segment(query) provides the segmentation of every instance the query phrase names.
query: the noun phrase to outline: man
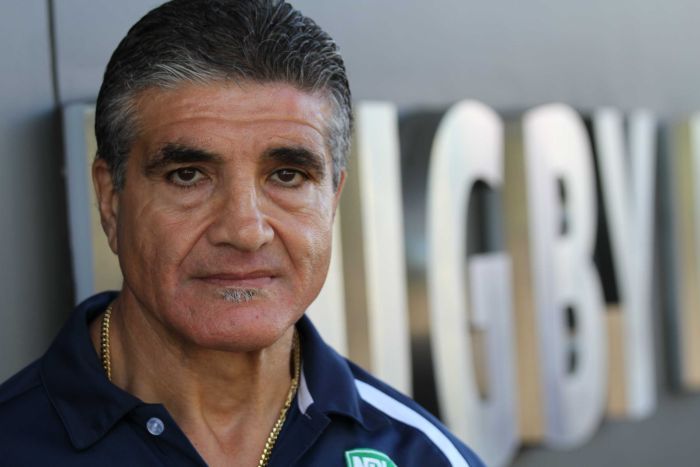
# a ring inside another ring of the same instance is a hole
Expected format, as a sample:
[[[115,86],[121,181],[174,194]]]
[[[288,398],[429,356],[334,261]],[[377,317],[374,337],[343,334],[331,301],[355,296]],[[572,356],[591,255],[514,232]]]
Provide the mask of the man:
[[[174,0],[149,13],[130,30],[109,61],[97,102],[96,123],[98,153],[92,170],[102,224],[112,250],[118,255],[124,279],[121,292],[96,295],[79,306],[44,357],[4,384],[0,392],[0,459],[9,465],[238,465],[383,466],[482,465],[475,455],[414,403],[345,360],[324,344],[303,313],[321,289],[329,263],[332,223],[343,184],[351,124],[350,93],[342,61],[331,38],[314,23],[287,4],[269,0]]]

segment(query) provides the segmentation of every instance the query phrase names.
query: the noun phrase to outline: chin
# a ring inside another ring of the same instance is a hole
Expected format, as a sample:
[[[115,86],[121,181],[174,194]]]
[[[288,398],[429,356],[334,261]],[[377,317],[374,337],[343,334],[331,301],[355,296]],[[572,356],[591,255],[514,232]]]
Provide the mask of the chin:
[[[294,313],[279,303],[265,299],[248,289],[227,290],[226,295],[219,298],[216,306],[200,307],[185,314],[186,320],[181,325],[181,332],[187,340],[198,347],[221,351],[246,352],[261,350],[275,344],[290,329],[304,312]],[[286,313],[279,312],[286,309]]]

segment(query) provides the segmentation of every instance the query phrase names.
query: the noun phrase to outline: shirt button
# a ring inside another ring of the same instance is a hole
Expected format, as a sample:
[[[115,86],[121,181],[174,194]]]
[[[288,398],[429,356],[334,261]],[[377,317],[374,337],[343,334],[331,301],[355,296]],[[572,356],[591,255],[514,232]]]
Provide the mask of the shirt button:
[[[164,430],[164,425],[162,420],[156,417],[152,417],[146,422],[146,427],[149,433],[155,436],[158,436],[162,434]]]

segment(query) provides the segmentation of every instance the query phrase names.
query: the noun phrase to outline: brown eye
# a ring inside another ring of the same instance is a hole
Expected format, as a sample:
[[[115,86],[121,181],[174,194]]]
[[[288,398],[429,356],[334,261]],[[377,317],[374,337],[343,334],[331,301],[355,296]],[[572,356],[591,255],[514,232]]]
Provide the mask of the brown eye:
[[[286,183],[290,183],[294,181],[294,179],[298,176],[298,172],[293,171],[289,170],[282,170],[278,172],[278,176],[279,180]]]
[[[203,175],[201,171],[195,168],[189,167],[185,167],[172,171],[168,176],[169,180],[177,185],[185,187],[193,186],[202,179],[204,175]]]
[[[305,175],[301,172],[297,170],[291,169],[280,169],[273,173],[272,178],[278,183],[284,186],[289,187],[295,187],[301,184],[305,179]]]

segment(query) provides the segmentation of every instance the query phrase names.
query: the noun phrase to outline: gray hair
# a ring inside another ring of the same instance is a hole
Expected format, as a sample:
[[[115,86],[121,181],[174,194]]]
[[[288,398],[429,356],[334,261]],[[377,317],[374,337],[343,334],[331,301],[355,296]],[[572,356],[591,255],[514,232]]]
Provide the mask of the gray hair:
[[[345,168],[352,125],[351,96],[344,64],[333,39],[312,20],[282,0],[172,0],[151,11],[132,27],[116,49],[108,63],[97,100],[95,127],[97,143],[97,157],[105,160],[109,165],[116,190],[122,189],[125,182],[126,161],[138,129],[135,101],[139,93],[151,88],[173,88],[184,83],[206,84],[221,81],[291,84],[301,91],[324,94],[333,108],[333,114],[328,124],[326,137],[333,162],[333,184],[337,186],[341,171]]]

